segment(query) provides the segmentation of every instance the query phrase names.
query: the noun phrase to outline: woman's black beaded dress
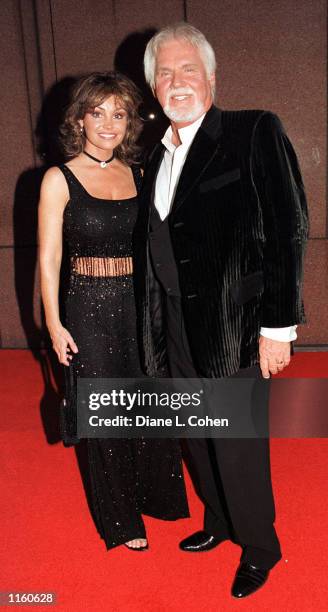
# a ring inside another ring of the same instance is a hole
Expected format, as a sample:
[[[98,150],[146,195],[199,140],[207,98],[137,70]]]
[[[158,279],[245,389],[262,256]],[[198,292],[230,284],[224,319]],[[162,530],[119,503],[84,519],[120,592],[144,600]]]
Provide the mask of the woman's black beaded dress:
[[[68,288],[64,298],[66,325],[80,351],[74,355],[70,367],[75,380],[79,377],[106,377],[129,378],[143,376],[139,363],[136,335],[136,322],[132,274],[117,276],[106,276],[106,258],[132,257],[132,233],[137,214],[137,197],[121,200],[104,200],[90,195],[67,166],[62,164],[61,169],[68,183],[70,199],[64,211],[63,228],[64,240],[68,247],[70,259],[70,272]],[[108,549],[135,538],[145,538],[145,531],[141,513],[169,520],[189,516],[182,470],[180,449],[178,440],[168,439],[102,439],[87,439],[89,469],[92,494],[92,511],[99,533],[104,540]],[[140,170],[136,167],[132,167],[136,187],[139,192],[141,179]],[[96,261],[99,269],[99,260],[103,264],[101,275],[92,263]],[[76,271],[76,261],[80,262],[79,272]],[[84,267],[81,274],[81,260]]]

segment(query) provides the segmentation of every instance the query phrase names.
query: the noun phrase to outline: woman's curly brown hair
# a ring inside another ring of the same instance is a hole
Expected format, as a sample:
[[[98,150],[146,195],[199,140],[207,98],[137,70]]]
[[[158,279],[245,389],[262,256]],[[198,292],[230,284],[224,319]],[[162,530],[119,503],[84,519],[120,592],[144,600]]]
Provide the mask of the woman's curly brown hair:
[[[136,163],[140,149],[136,143],[142,128],[142,121],[138,113],[138,108],[141,102],[141,98],[137,88],[130,79],[116,71],[108,71],[106,72],[95,72],[80,78],[75,85],[72,91],[71,102],[66,111],[63,123],[60,129],[62,149],[67,158],[73,158],[83,151],[85,143],[85,136],[80,127],[78,120],[83,119],[87,112],[100,104],[112,94],[126,111],[128,116],[126,133],[122,142],[115,150],[115,157],[127,164]]]

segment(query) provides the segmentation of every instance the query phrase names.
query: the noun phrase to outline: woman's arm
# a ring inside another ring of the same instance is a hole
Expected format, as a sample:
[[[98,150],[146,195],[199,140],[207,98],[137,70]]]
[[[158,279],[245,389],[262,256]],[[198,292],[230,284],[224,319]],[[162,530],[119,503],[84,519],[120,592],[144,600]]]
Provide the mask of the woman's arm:
[[[46,324],[52,340],[53,346],[60,363],[68,366],[72,356],[66,353],[70,348],[75,354],[78,350],[73,339],[67,330],[62,326],[59,316],[59,288],[60,270],[62,258],[62,235],[63,213],[69,198],[68,188],[64,177],[59,168],[53,167],[47,171],[42,181],[39,206],[39,257],[41,280],[41,294],[45,312]]]

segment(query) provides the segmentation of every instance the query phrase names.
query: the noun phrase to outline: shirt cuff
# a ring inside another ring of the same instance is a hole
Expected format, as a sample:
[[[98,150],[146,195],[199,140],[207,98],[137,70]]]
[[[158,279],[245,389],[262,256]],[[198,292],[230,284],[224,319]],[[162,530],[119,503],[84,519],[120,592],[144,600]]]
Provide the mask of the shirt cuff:
[[[285,342],[293,341],[297,339],[297,335],[296,331],[297,325],[292,326],[279,328],[272,328],[260,327],[260,334],[265,337],[274,340]]]

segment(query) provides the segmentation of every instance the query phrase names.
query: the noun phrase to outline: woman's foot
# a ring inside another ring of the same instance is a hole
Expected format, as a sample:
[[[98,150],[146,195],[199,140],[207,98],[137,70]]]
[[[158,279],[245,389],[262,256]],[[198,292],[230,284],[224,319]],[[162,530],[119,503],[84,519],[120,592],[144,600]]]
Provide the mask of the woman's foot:
[[[147,539],[142,538],[138,538],[129,541],[125,543],[125,547],[126,546],[130,549],[139,551],[148,549],[148,544]]]

